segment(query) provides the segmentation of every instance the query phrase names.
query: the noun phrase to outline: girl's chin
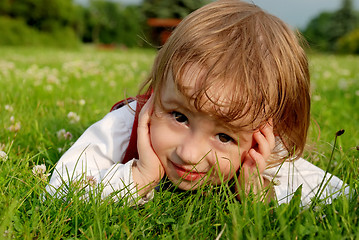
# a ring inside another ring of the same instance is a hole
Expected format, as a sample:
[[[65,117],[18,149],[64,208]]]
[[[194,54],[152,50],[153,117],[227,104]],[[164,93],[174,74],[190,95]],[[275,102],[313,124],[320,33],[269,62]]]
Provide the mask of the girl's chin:
[[[202,184],[203,184],[201,180],[197,181],[186,181],[182,179],[177,179],[179,178],[174,179],[169,176],[167,176],[170,181],[176,186],[180,189],[185,191],[192,190],[196,190]]]

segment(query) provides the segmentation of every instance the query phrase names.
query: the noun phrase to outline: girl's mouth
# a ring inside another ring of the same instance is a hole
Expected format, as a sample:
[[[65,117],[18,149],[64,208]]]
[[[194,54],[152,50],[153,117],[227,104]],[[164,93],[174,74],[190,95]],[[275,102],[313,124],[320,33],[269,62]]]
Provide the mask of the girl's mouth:
[[[194,167],[190,170],[185,169],[180,166],[175,164],[172,162],[171,162],[174,167],[175,170],[179,177],[184,180],[189,181],[194,181],[202,178],[206,176],[206,173],[202,172],[198,172]]]

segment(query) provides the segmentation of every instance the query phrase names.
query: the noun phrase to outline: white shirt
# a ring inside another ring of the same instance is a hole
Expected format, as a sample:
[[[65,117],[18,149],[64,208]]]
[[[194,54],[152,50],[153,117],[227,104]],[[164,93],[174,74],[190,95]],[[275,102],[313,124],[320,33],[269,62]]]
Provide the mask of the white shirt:
[[[89,191],[90,185],[95,187],[102,184],[102,197],[107,197],[111,195],[115,200],[129,197],[129,202],[139,198],[138,197],[132,176],[132,166],[134,159],[122,165],[122,161],[130,140],[136,107],[136,100],[127,105],[109,113],[101,120],[89,127],[82,135],[60,159],[57,164],[46,190],[52,195],[59,197],[66,196],[67,190],[66,185],[70,182],[75,183],[81,179],[88,180],[86,187]],[[307,206],[316,195],[321,184],[325,176],[325,180],[322,185],[320,198],[330,203],[332,198],[336,197],[342,193],[348,194],[349,190],[348,187],[344,188],[343,183],[339,178],[328,173],[326,176],[324,171],[300,157],[297,161],[286,162],[276,167],[266,169],[262,175],[267,179],[274,182],[274,186],[275,194],[279,204],[288,203],[297,189],[302,185],[301,206]],[[152,197],[152,192],[144,198],[140,199],[138,203],[144,203]],[[91,184],[88,184],[91,179]]]

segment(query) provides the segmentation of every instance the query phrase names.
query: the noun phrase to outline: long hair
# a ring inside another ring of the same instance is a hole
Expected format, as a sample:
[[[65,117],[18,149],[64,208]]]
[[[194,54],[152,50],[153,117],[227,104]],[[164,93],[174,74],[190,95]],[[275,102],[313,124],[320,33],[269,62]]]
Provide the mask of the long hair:
[[[193,101],[197,111],[206,111],[229,124],[239,119],[241,123],[238,129],[245,126],[255,130],[270,120],[273,122],[275,135],[281,139],[277,142],[284,146],[287,152],[286,157],[279,153],[271,163],[275,164],[287,157],[300,157],[303,153],[310,121],[310,79],[307,59],[298,37],[283,21],[272,15],[265,12],[255,5],[236,0],[220,0],[202,7],[185,18],[177,27],[169,39],[159,51],[154,63],[151,74],[144,84],[142,88],[152,92],[158,102],[162,87],[165,83],[168,74],[172,74],[178,90]],[[206,73],[204,77],[197,75],[193,76],[193,81],[200,81],[195,95],[188,96],[186,89],[182,87],[182,81],[181,77],[191,64],[195,64],[200,67],[201,71]],[[223,93],[226,99],[225,104],[219,103],[208,94],[210,90]],[[219,107],[203,109],[203,101],[210,102]]]

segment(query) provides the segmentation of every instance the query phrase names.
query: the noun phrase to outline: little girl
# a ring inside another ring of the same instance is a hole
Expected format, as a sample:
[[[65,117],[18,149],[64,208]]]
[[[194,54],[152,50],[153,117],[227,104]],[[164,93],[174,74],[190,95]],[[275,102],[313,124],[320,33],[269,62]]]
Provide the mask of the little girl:
[[[123,101],[115,105],[110,113],[89,128],[63,156],[57,164],[47,189],[49,193],[57,197],[67,195],[69,183],[87,179],[90,187],[101,188],[102,197],[111,196],[118,199],[127,197],[142,204],[152,198],[154,189],[165,175],[174,185],[183,190],[193,190],[204,184],[223,184],[235,177],[237,192],[274,193],[267,194],[266,198],[275,198],[280,203],[288,202],[298,187],[302,186],[301,205],[306,205],[320,191],[322,198],[339,195],[344,184],[336,177],[327,173],[323,190],[319,187],[325,176],[325,172],[301,158],[306,140],[310,117],[309,74],[307,58],[294,33],[282,21],[251,4],[235,0],[219,0],[201,8],[184,19],[158,53],[149,77],[143,86],[144,94]]]

